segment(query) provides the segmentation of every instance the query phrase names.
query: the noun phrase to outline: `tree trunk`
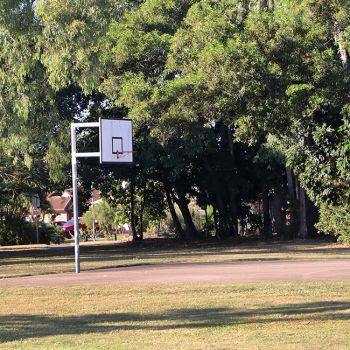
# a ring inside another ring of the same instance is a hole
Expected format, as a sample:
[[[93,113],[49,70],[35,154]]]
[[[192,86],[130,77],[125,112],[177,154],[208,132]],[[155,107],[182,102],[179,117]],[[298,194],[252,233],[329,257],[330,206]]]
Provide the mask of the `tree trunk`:
[[[139,240],[143,240],[143,229],[144,231],[143,222],[143,214],[145,205],[144,200],[143,200],[140,206],[139,217],[139,231],[138,238]]]
[[[267,9],[273,10],[275,7],[275,0],[257,0],[257,2],[255,4],[254,8],[259,10],[260,11]]]
[[[263,232],[265,239],[270,239],[272,236],[272,229],[270,213],[268,190],[266,186],[265,185],[262,194],[263,217]]]
[[[317,237],[318,233],[318,231],[315,227],[316,224],[319,220],[319,209],[315,205],[310,199],[306,192],[306,218],[308,233],[308,238],[313,238]]]
[[[300,186],[300,193],[299,198],[300,196],[299,205],[299,219],[300,217],[299,224],[299,237],[304,239],[308,238],[307,218],[306,211],[306,192],[304,188]]]
[[[230,236],[230,222],[229,213],[227,209],[227,201],[224,197],[223,193],[227,194],[227,189],[224,187],[227,183],[227,179],[223,179],[219,184],[216,176],[212,171],[212,166],[207,159],[204,159],[204,165],[207,172],[211,181],[211,186],[212,190],[211,195],[211,199],[213,203],[214,211],[215,215],[214,218],[216,221],[216,237],[221,237]],[[233,148],[227,143],[228,135],[228,128],[221,123],[220,124],[220,134],[222,141],[222,151],[227,153],[227,149],[229,148],[233,155]],[[216,206],[217,212],[215,212],[215,208]]]
[[[286,167],[287,178],[288,186],[289,196],[291,201],[295,201],[296,197],[295,188],[293,179],[293,175],[292,171],[290,167]]]
[[[289,233],[289,237],[290,239],[294,239],[297,235],[298,228],[298,224],[297,195],[296,196],[297,190],[297,182],[294,177],[292,169],[290,167],[286,167],[287,179],[288,184],[289,202],[289,209],[290,213],[289,228],[288,227]]]
[[[228,216],[226,207],[223,199],[220,193],[216,192],[216,200],[218,212],[218,225],[219,229],[218,234],[219,232],[219,237],[228,237],[230,234],[230,230]]]
[[[186,233],[186,239],[191,240],[197,237],[197,231],[192,219],[190,212],[188,208],[188,202],[186,199],[184,194],[180,193],[180,195],[178,192],[178,198],[175,200],[178,205],[184,220],[186,228],[185,235]]]
[[[276,193],[273,198],[272,201],[271,211],[273,220],[274,231],[279,237],[283,236],[283,221],[281,213],[281,204],[280,195]]]
[[[205,210],[204,208],[205,216],[205,233],[206,237],[208,237],[210,233],[209,225],[209,221],[208,214],[207,205],[205,205]]]
[[[165,190],[167,202],[169,209],[173,222],[177,237],[183,239],[185,238],[185,233],[182,227],[178,217],[175,210],[173,202],[171,198],[170,192],[169,189],[166,188]]]
[[[344,68],[347,68],[349,63],[349,54],[345,44],[344,35],[344,31],[340,28],[340,24],[337,20],[334,25],[334,38],[336,43],[337,43],[339,50],[340,57],[342,64]]]
[[[130,182],[130,220],[132,233],[133,237],[133,241],[134,241],[138,240],[138,236],[135,223],[135,188],[134,179],[132,178]]]
[[[219,231],[218,220],[216,207],[213,203],[213,216],[214,222],[215,232],[215,236],[218,237],[219,235]]]
[[[229,202],[231,218],[231,227],[230,231],[232,236],[238,236],[238,220],[237,199],[236,192],[232,185],[228,182],[229,198]],[[228,144],[229,147],[230,159],[231,164],[234,165],[235,163],[234,143],[231,129],[228,127],[226,127]]]
[[[283,207],[283,196],[282,189],[280,186],[276,186],[274,196],[272,202],[272,216],[273,216],[275,232],[281,237],[285,238],[285,218],[282,211]]]
[[[230,203],[231,224],[231,229],[230,229],[232,237],[233,236],[238,236],[238,223],[237,204],[237,197],[235,191],[232,187],[229,187]]]
[[[258,5],[259,3],[259,10],[263,10],[267,8],[268,6],[268,0],[259,0]]]

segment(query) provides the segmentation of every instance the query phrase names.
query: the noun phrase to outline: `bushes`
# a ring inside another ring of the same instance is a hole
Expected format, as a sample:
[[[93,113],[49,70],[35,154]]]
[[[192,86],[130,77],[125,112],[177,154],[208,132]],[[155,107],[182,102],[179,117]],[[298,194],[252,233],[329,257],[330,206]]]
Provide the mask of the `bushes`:
[[[39,243],[48,244],[53,243],[60,244],[63,239],[61,229],[62,228],[56,225],[49,225],[42,223],[40,223],[38,227],[39,233]]]
[[[317,229],[327,234],[331,234],[337,237],[339,241],[345,243],[350,244],[350,208],[347,206],[335,206],[324,204],[320,206],[320,218],[318,223],[316,226]]]
[[[34,223],[28,222],[22,219],[15,217],[6,217],[6,220],[3,220],[0,224],[0,245],[17,245],[30,244],[37,243],[37,230],[38,228],[39,239],[39,243],[46,244],[55,243],[59,243],[61,234],[60,228],[52,225],[47,225],[43,223],[39,223],[37,228]]]
[[[1,222],[0,227],[0,244],[3,245],[29,244],[32,243],[35,236],[35,226],[29,223],[22,219],[10,216]]]
[[[112,206],[105,201],[99,202],[101,203],[96,204],[94,208],[90,208],[83,216],[82,223],[86,225],[88,229],[89,233],[91,233],[93,220],[98,224],[99,230],[110,238],[114,237],[116,240],[116,233],[119,226],[127,222],[128,218],[124,215],[124,211],[120,205]]]

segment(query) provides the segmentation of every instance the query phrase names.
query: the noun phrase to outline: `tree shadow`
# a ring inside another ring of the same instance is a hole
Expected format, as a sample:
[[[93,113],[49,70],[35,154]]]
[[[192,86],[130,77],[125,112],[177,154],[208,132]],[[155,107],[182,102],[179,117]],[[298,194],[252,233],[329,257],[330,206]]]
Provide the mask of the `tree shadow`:
[[[12,315],[0,316],[0,343],[37,337],[65,335],[72,335],[126,331],[168,330],[173,329],[191,329],[244,324],[265,324],[273,322],[309,321],[332,320],[350,320],[350,302],[315,302],[300,304],[290,304],[272,307],[244,309],[224,308],[190,308],[174,309],[162,314],[154,313],[143,314],[139,313],[90,314],[79,316],[70,316],[30,315]]]
[[[190,245],[167,241],[163,244],[153,242],[140,245],[117,243],[106,246],[81,246],[81,259],[84,271],[146,265],[151,265],[159,263],[169,263],[179,261],[188,262],[199,256],[202,263],[208,262],[217,256],[221,256],[224,262],[255,261],[261,261],[292,260],[288,254],[301,258],[303,254],[312,259],[316,258],[350,258],[350,249],[342,246],[337,247],[321,246],[316,241],[290,242],[283,243],[279,242],[272,243],[250,244],[237,245],[229,243],[225,245],[216,243],[196,244],[196,243]],[[7,276],[7,272],[4,272],[5,277],[13,277],[66,272],[73,271],[74,247],[60,247],[41,248],[13,251],[0,251],[0,266],[4,269],[11,266],[13,271],[12,276]],[[51,271],[35,271],[37,265],[43,265],[48,263],[52,267]],[[30,271],[21,268],[26,265],[32,265]],[[85,262],[90,262],[90,266],[84,266]],[[56,271],[63,264],[67,265]],[[71,268],[67,267],[70,263]]]
[[[115,262],[133,260],[136,258],[144,261],[156,259],[193,259],[194,256],[207,257],[219,255],[228,257],[237,257],[231,261],[261,261],[280,260],[284,258],[269,256],[269,254],[306,254],[311,255],[323,254],[328,256],[339,255],[343,258],[350,258],[350,250],[347,248],[335,248],[329,249],[323,248],[309,249],[296,249],[287,247],[274,250],[270,249],[244,249],[240,251],[233,251],[229,249],[218,249],[206,251],[196,251],[195,249],[188,251],[166,251],[134,252],[131,255],[129,250],[126,254],[115,250],[114,256],[111,251],[103,251],[87,253],[82,253],[81,256],[82,261],[89,262]],[[12,265],[43,264],[49,262],[53,264],[71,263],[75,258],[71,257],[55,255],[47,256],[33,257],[23,260],[7,260],[4,257],[1,261],[1,265]],[[260,255],[256,258],[250,257],[244,257],[247,255]],[[109,267],[116,267],[114,264]],[[124,263],[123,266],[130,265]]]
[[[107,246],[80,246],[82,256],[91,257],[100,257],[104,255],[114,255],[129,256],[140,255],[162,257],[169,257],[169,255],[177,256],[196,255],[215,255],[219,254],[228,255],[232,255],[282,253],[305,253],[316,254],[321,253],[334,255],[339,254],[350,254],[350,249],[342,246],[329,248],[329,246],[320,246],[320,242],[310,241],[312,242],[305,241],[301,242],[283,242],[252,244],[222,244],[216,243],[198,244],[194,243],[190,245],[184,243],[180,244],[175,242],[164,244],[150,244],[145,242],[143,246],[120,243],[111,244]],[[64,246],[60,247],[48,247],[22,250],[0,251],[0,256],[2,259],[9,258],[16,258],[35,257],[42,258],[58,256],[70,256],[74,250],[74,246]]]

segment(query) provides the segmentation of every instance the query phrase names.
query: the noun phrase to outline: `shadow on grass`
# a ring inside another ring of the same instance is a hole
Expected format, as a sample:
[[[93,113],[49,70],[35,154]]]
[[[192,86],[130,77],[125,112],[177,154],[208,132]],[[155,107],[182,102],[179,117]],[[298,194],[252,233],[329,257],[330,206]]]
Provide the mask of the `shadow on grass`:
[[[238,245],[231,242],[223,243],[194,243],[190,244],[180,243],[174,240],[157,239],[143,242],[137,245],[128,243],[113,243],[101,246],[81,246],[81,259],[84,271],[132,266],[148,265],[166,263],[210,262],[217,260],[218,262],[247,261],[295,260],[299,258],[319,259],[336,258],[350,258],[350,249],[343,246],[329,248],[329,245],[315,241],[262,243]],[[0,278],[6,278],[66,272],[74,271],[74,246],[56,247],[19,251],[0,251]],[[43,268],[39,265],[47,265],[47,268]],[[87,267],[83,265],[89,263]]]
[[[129,242],[111,243],[109,245],[91,246],[80,246],[81,254],[89,257],[116,254],[121,256],[138,254],[140,255],[160,257],[159,258],[172,256],[215,255],[219,254],[226,255],[262,254],[277,253],[293,253],[322,254],[330,255],[343,254],[350,254],[350,249],[343,246],[329,248],[329,245],[324,246],[324,242],[314,241],[315,240],[308,241],[276,242],[272,242],[253,244],[239,244],[232,242],[212,242],[202,243],[194,242],[190,244],[174,240],[158,239],[149,239],[137,244],[133,244]],[[20,250],[22,249],[8,251],[0,249],[0,258],[4,259],[9,258],[30,258],[35,257],[39,258],[71,256],[74,252],[74,246],[53,246],[40,249],[32,249]]]
[[[128,331],[138,331],[184,329],[191,329],[244,324],[267,324],[272,322],[315,321],[350,320],[350,302],[314,302],[301,304],[290,304],[281,306],[251,309],[216,308],[180,309],[171,310],[166,313],[159,314],[155,313],[144,314],[134,313],[91,314],[80,316],[67,316],[63,317],[42,315],[16,315],[0,316],[0,343],[11,341],[50,336],[113,332]]]
[[[344,247],[316,247],[310,244],[311,248],[303,247],[285,245],[281,245],[257,246],[235,246],[217,247],[209,246],[205,248],[193,246],[189,247],[173,247],[172,249],[159,247],[158,248],[152,247],[148,249],[130,246],[129,248],[115,246],[109,247],[91,247],[85,250],[81,250],[81,257],[87,261],[92,261],[125,260],[137,258],[144,259],[163,259],[192,258],[196,256],[214,256],[218,255],[227,256],[242,256],[242,261],[245,255],[266,255],[267,258],[271,254],[309,254],[310,256],[319,254],[330,255],[350,256],[350,248]],[[57,259],[57,263],[73,260],[74,252],[73,248],[61,250],[53,249],[50,251],[36,251],[31,253],[30,256],[21,252],[7,254],[0,251],[0,256],[2,260],[1,264],[11,265],[33,263],[45,263],[49,261],[52,263],[56,263],[55,259]],[[22,258],[24,260],[17,260]],[[7,261],[4,259],[11,259]]]

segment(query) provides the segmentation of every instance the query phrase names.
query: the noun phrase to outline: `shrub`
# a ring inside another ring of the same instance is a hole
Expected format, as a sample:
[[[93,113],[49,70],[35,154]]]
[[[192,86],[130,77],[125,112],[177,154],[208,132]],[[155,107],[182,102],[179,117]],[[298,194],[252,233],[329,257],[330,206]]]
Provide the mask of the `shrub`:
[[[90,208],[83,216],[82,221],[87,227],[89,234],[91,234],[92,228],[93,218],[98,225],[101,232],[106,235],[110,238],[114,237],[116,240],[116,233],[119,226],[125,223],[128,220],[125,216],[123,208],[120,207],[120,205],[115,206],[111,206],[108,202],[104,201],[96,204],[94,208]]]
[[[0,245],[16,245],[37,243],[37,228],[39,234],[39,243],[49,244],[51,243],[59,243],[61,234],[59,227],[42,223],[38,223],[38,228],[35,223],[28,222],[23,219],[15,217],[9,216],[0,223]]]
[[[350,208],[347,206],[335,206],[324,204],[322,204],[320,208],[320,218],[318,223],[316,226],[317,229],[324,233],[333,235],[338,238],[338,241],[345,243],[350,244]]]
[[[49,225],[42,223],[40,223],[38,227],[39,235],[39,243],[49,244],[52,243],[60,244],[63,239],[60,226],[54,225]]]
[[[8,216],[6,219],[1,222],[0,227],[0,245],[10,245],[25,244],[29,244],[33,242],[34,235],[35,231],[35,226],[29,223],[22,219],[17,218]]]

